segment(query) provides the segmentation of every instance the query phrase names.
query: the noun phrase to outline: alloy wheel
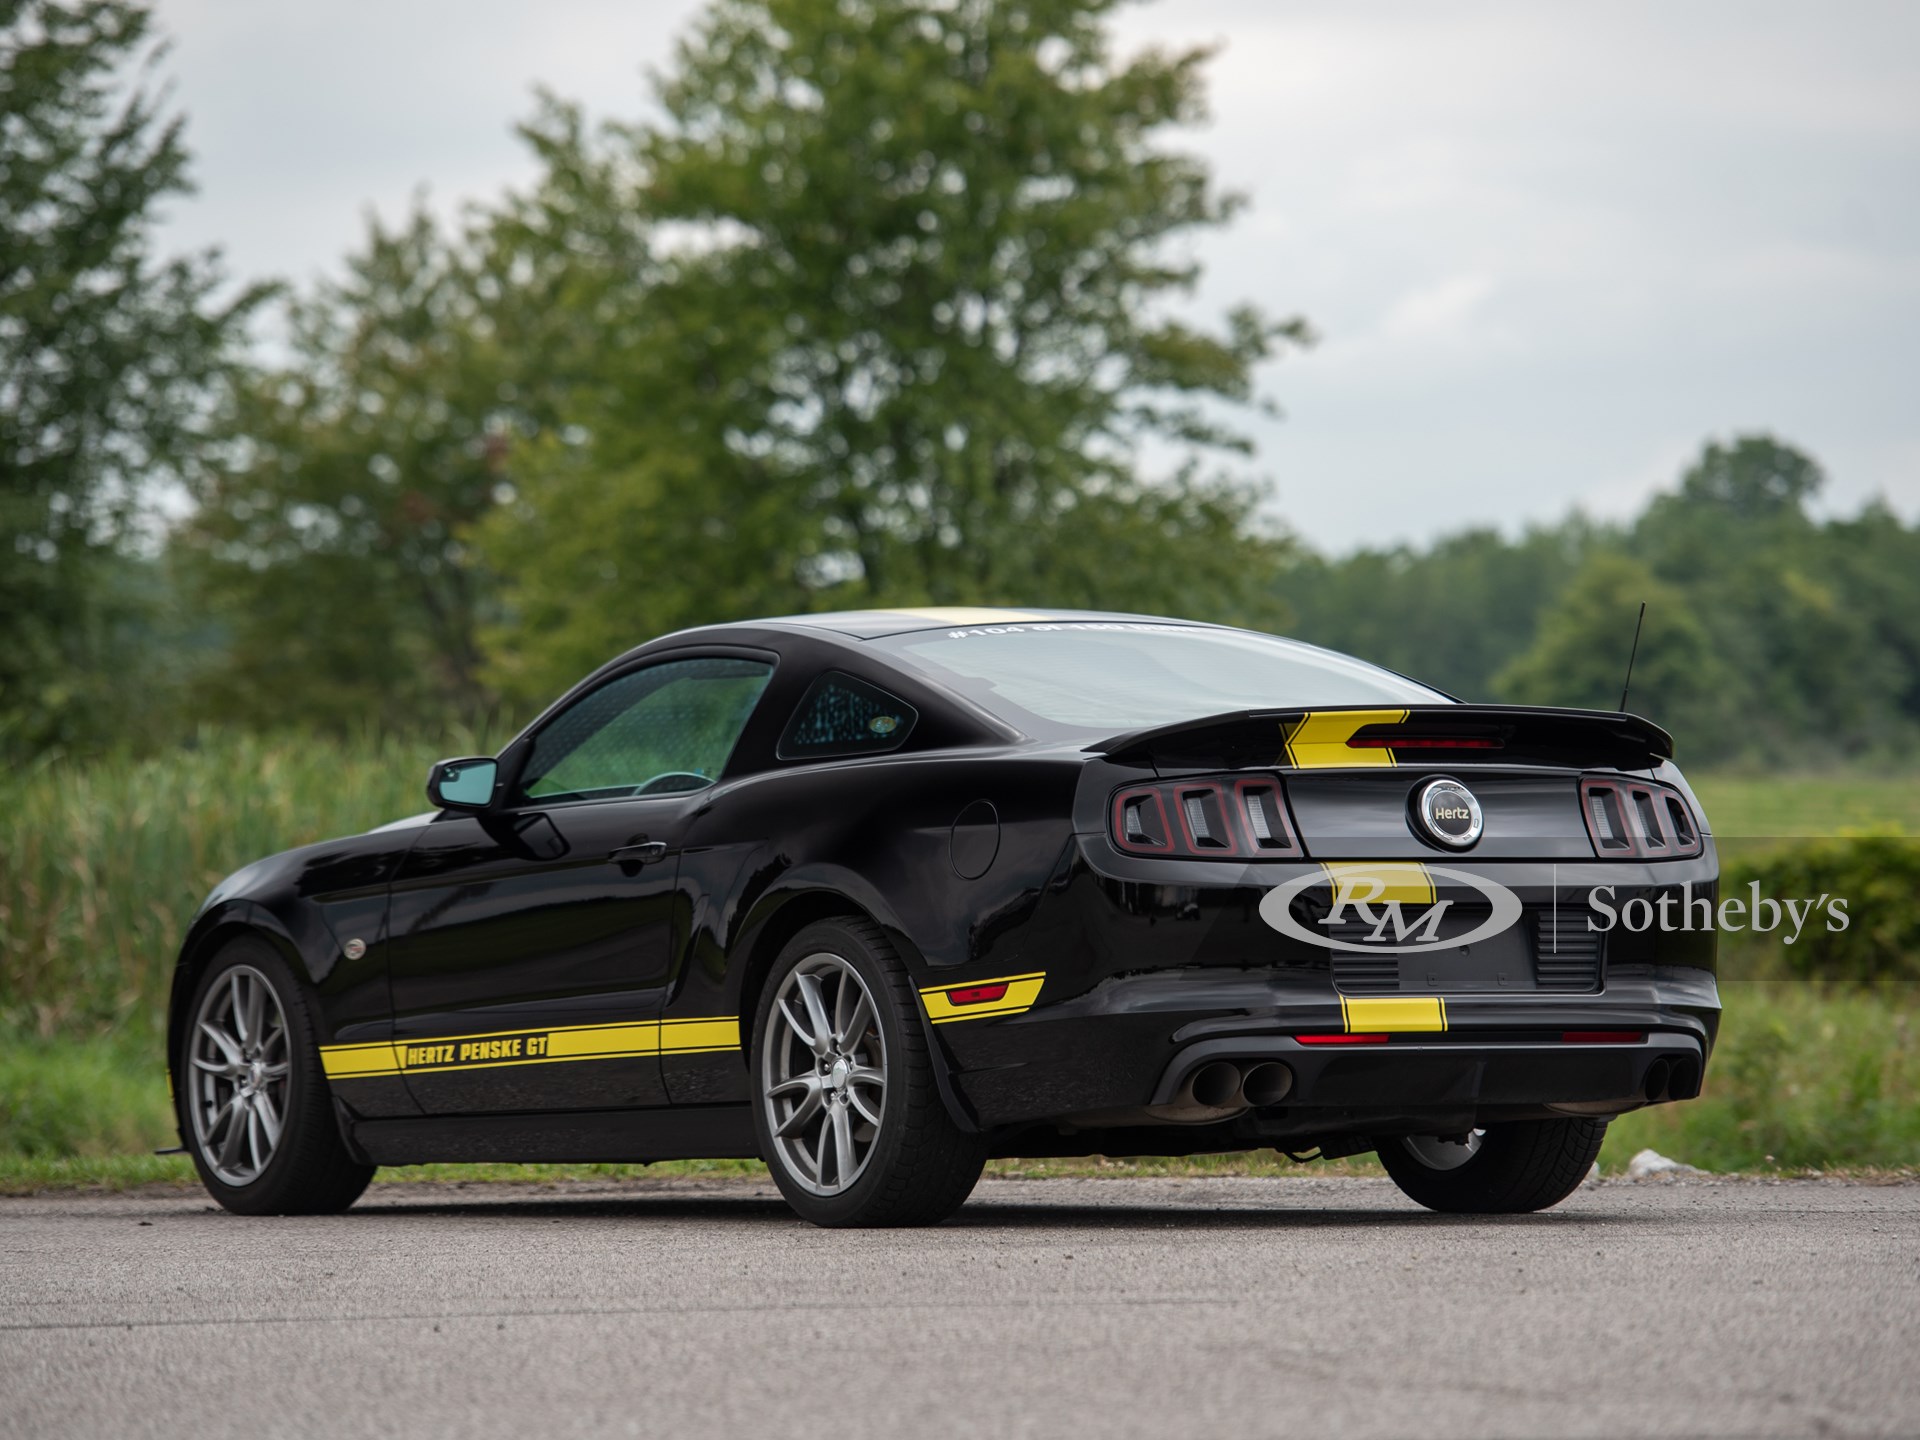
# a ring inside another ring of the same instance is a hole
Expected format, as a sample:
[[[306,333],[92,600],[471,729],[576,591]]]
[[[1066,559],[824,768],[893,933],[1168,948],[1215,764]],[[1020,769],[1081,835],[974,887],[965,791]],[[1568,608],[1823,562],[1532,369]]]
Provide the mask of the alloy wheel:
[[[225,1185],[240,1187],[256,1181],[270,1162],[282,1136],[291,1066],[288,1027],[278,996],[264,974],[249,965],[238,965],[221,975],[204,996],[187,1042],[189,1102],[197,1149],[212,1173]]]
[[[882,1128],[887,1080],[887,1052],[873,995],[855,968],[841,956],[820,952],[805,956],[780,983],[762,1041],[763,1104],[778,1160],[792,1180],[811,1193],[824,1196],[841,1194],[858,1180],[872,1158]]]
[[[1403,1136],[1402,1143],[1407,1152],[1429,1168],[1444,1171],[1462,1167],[1479,1152],[1486,1132],[1482,1129],[1475,1129],[1463,1134],[1440,1136]]]

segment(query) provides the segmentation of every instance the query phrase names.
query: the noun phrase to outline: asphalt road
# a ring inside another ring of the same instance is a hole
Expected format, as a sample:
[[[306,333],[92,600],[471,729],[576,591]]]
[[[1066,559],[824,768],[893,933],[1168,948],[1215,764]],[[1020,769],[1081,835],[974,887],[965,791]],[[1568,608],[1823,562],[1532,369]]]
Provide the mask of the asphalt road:
[[[103,1436],[557,1437],[579,1435],[927,1440],[942,1436],[1460,1436],[1920,1434],[1920,1185],[1714,1182],[1596,1184],[1540,1217],[1459,1221],[1418,1212],[1383,1180],[1300,1179],[988,1181],[954,1223],[933,1231],[823,1232],[795,1221],[764,1184],[668,1182],[548,1188],[382,1185],[343,1218],[245,1220],[218,1212],[200,1195],[0,1200],[0,1435]]]

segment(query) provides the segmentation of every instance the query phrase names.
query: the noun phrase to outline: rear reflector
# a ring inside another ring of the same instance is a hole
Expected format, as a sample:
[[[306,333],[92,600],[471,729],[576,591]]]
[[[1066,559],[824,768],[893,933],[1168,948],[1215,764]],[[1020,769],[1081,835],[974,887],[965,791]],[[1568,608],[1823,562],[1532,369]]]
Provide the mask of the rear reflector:
[[[1563,1043],[1582,1044],[1641,1043],[1645,1038],[1645,1032],[1631,1031],[1588,1030],[1563,1031],[1560,1037]]]
[[[954,1006],[961,1006],[1001,1001],[1006,995],[1009,987],[1005,982],[986,985],[960,988],[946,991],[947,1001]]]
[[[1339,1033],[1335,1034],[1300,1034],[1293,1037],[1296,1042],[1305,1045],[1367,1045],[1388,1043],[1389,1037],[1386,1033]]]

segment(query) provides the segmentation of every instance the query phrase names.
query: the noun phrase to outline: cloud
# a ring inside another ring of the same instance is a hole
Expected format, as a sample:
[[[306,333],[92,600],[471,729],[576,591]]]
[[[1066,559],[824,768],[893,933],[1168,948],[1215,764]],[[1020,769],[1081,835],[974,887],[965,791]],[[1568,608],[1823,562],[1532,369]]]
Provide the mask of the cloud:
[[[1907,376],[1920,305],[1920,7],[1901,0],[1701,0],[1548,7],[1526,0],[1385,0],[1358,7],[1294,0],[1168,0],[1120,10],[1121,45],[1215,43],[1212,123],[1185,140],[1253,203],[1239,224],[1197,245],[1208,272],[1196,304],[1210,314],[1239,299],[1311,319],[1325,343],[1277,364],[1264,378],[1289,418],[1252,425],[1290,524],[1326,547],[1432,535],[1468,523],[1518,524],[1643,494],[1709,435],[1763,427],[1815,452],[1829,467],[1837,500],[1885,491],[1910,511],[1920,507],[1920,417]],[[541,82],[605,115],[635,116],[648,104],[643,69],[665,65],[695,1],[521,0],[341,0],[323,9],[160,0],[203,194],[177,211],[172,238],[225,244],[240,273],[312,276],[357,242],[366,206],[396,216],[423,181],[443,212],[526,179],[529,162],[509,132]]]

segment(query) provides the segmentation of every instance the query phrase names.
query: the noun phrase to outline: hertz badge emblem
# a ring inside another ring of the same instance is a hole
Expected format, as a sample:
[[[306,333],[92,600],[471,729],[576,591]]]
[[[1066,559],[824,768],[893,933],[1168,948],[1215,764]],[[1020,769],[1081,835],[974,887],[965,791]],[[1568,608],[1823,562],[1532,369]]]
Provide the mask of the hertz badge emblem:
[[[1450,779],[1437,779],[1427,783],[1416,792],[1413,809],[1416,822],[1425,837],[1451,850],[1464,850],[1475,844],[1482,834],[1483,814],[1478,800],[1464,785]]]

